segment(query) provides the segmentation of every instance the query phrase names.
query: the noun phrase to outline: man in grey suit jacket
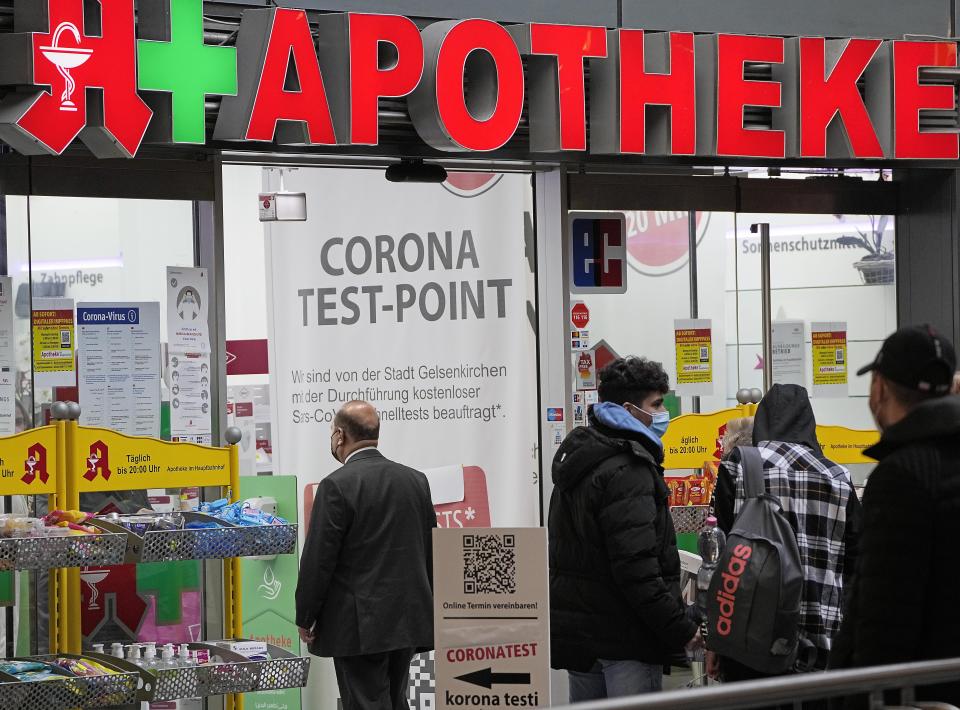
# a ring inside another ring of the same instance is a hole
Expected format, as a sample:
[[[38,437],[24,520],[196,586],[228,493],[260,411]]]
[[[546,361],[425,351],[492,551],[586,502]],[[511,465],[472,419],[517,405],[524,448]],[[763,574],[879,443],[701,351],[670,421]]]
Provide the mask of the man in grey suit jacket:
[[[296,619],[301,638],[316,656],[333,657],[344,710],[408,710],[407,695],[409,666],[415,652],[433,648],[432,571],[432,528],[437,527],[428,481],[422,473],[387,459],[377,450],[380,422],[376,409],[367,402],[350,402],[338,411],[331,432],[331,454],[344,465],[320,482],[302,556],[296,599]]]

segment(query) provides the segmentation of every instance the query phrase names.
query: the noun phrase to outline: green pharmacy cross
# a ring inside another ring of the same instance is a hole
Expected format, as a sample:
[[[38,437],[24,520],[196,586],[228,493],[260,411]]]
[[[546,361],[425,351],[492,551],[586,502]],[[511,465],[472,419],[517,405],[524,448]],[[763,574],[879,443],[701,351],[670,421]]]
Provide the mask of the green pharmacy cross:
[[[170,20],[169,41],[138,40],[138,89],[148,91],[167,92],[171,94],[172,116],[172,137],[174,142],[203,144],[206,140],[205,127],[205,96],[210,95],[237,95],[237,48],[205,44],[203,32],[203,0],[169,0]]]

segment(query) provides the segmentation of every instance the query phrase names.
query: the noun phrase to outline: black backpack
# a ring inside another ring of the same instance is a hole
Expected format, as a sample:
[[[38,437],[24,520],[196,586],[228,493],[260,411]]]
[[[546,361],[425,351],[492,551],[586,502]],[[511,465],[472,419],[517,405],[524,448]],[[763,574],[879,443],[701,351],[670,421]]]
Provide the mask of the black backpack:
[[[707,600],[707,644],[709,649],[764,674],[779,674],[793,670],[797,659],[801,600],[804,574],[795,532],[783,513],[780,501],[765,490],[762,458],[758,449],[751,447],[739,447],[746,499],[734,523],[710,584]]]

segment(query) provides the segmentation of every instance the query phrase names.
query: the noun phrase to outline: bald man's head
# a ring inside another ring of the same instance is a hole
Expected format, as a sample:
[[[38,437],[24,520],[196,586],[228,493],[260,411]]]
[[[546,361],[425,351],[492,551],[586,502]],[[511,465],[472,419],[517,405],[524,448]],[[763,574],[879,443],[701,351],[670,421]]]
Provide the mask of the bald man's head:
[[[379,441],[380,425],[379,415],[373,405],[364,401],[352,401],[345,404],[337,413],[334,420],[334,426],[342,430],[346,438],[346,444],[374,442]]]

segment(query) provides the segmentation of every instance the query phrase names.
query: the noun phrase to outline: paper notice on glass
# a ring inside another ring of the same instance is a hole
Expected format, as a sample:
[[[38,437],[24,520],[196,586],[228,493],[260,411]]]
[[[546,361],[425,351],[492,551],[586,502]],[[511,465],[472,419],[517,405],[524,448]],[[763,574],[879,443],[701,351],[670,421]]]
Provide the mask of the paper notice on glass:
[[[848,393],[847,326],[846,322],[824,322],[820,323],[811,323],[813,395],[823,397],[846,397]]]
[[[188,353],[170,350],[168,356],[168,363],[171,416],[171,438],[175,441],[208,444],[212,442],[211,410],[212,410],[210,378],[210,357],[208,353]]]
[[[785,320],[772,322],[772,373],[773,383],[782,384],[792,384],[806,387],[805,346],[804,342],[805,330],[804,321]]]
[[[0,436],[16,434],[16,396],[15,392],[16,358],[14,332],[14,305],[12,276],[0,276]]]
[[[208,276],[207,270],[201,268],[167,267],[167,315],[169,350],[174,351],[210,353],[210,346],[208,323],[209,301]]]
[[[76,384],[75,360],[74,305],[73,299],[53,299],[39,298],[33,300],[32,315],[32,333],[34,380],[36,388],[41,389],[63,386],[70,387]]]
[[[171,436],[173,440],[207,444],[212,442],[212,398],[208,318],[210,294],[207,270],[201,268],[167,267],[168,383],[171,400]]]
[[[160,306],[158,302],[136,303],[80,303],[77,307],[77,317],[79,360],[79,391],[82,425],[108,428],[130,435],[160,437]]]
[[[575,381],[577,389],[585,390],[597,388],[597,376],[595,354],[593,351],[583,351],[578,353],[573,353],[573,357],[575,364]]]
[[[14,305],[12,276],[0,276],[0,365],[15,365],[16,357],[14,341]]]
[[[712,321],[708,319],[679,319],[674,321],[677,383],[676,392],[681,395],[713,395],[712,325]]]
[[[0,366],[0,437],[16,434],[16,413],[15,382],[16,368],[12,366]]]
[[[578,391],[573,393],[572,402],[572,409],[574,426],[583,426],[586,422],[586,407],[584,403],[584,391]]]

